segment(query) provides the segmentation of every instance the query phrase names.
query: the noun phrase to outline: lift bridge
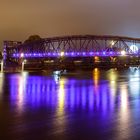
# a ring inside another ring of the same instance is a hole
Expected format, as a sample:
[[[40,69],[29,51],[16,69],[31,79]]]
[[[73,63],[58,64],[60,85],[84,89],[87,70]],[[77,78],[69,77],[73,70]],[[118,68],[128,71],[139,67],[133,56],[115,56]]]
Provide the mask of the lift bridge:
[[[30,59],[43,60],[56,59],[62,57],[78,60],[80,58],[85,59],[83,58],[102,57],[117,57],[121,56],[140,57],[140,39],[136,38],[125,37],[117,36],[108,36],[88,35],[76,35],[72,36],[68,36],[58,37],[46,38],[26,43],[24,43],[17,41],[4,41],[4,43],[3,56],[5,61],[14,61],[18,62],[22,59],[23,60],[32,60]]]

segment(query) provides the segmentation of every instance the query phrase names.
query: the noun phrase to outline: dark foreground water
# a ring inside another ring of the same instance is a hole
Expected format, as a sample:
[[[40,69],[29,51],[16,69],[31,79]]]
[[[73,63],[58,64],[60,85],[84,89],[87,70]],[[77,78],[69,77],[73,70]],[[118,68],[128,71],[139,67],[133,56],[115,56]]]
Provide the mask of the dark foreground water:
[[[97,69],[92,70],[94,71],[86,72],[68,73],[68,74],[59,78],[55,76],[46,73],[36,74],[30,74],[25,72],[21,74],[1,74],[0,77],[0,140],[75,140],[140,140],[140,71],[127,70],[123,71],[119,71],[112,69],[104,71]]]

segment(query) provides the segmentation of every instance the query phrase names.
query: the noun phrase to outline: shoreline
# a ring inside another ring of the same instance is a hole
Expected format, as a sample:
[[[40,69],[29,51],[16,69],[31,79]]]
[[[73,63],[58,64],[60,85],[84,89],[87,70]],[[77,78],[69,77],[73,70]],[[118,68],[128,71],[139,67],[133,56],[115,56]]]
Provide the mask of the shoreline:
[[[1,73],[16,73],[27,72],[31,73],[42,72],[50,72],[50,73],[54,71],[62,71],[66,70],[68,72],[76,72],[80,71],[78,72],[82,71],[85,72],[83,71],[87,72],[85,71],[91,71],[97,68],[97,69],[104,70],[115,69],[120,71],[130,69],[128,68],[140,69],[140,65],[138,66],[133,66],[119,67],[103,67],[99,66],[101,67],[96,67],[84,68],[70,69],[63,69],[59,68],[51,69],[53,68],[41,69],[26,69],[26,68],[22,71],[21,69],[15,68],[17,69],[11,68],[7,69],[2,71]]]

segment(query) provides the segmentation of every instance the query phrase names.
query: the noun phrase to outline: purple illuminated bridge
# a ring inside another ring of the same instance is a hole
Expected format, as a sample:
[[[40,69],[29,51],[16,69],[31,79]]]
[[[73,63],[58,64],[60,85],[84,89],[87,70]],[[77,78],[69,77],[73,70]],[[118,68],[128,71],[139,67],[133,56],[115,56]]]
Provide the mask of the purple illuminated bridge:
[[[40,59],[42,58],[47,59],[47,58],[68,57],[72,57],[76,58],[77,57],[90,57],[99,56],[103,57],[118,56],[126,55],[127,56],[140,56],[140,39],[136,38],[123,37],[117,36],[107,36],[87,35],[76,35],[72,36],[68,36],[58,37],[47,38],[32,42],[28,43],[24,43],[16,41],[4,41],[4,51],[3,49],[4,58],[9,60],[18,60],[22,58],[29,59],[36,58]]]

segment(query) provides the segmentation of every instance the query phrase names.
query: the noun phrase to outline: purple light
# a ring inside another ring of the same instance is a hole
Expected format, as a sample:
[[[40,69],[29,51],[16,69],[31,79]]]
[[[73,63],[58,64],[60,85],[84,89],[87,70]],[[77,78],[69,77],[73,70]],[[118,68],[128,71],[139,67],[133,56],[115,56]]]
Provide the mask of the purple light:
[[[85,52],[82,53],[85,57],[86,53]]]
[[[93,55],[93,52],[89,52],[90,55]]]
[[[109,55],[112,55],[112,52],[109,52]]]
[[[64,55],[67,56],[71,57],[75,57],[82,56],[80,57],[84,56],[82,57],[88,56],[92,56],[90,57],[95,56],[110,56],[121,55],[121,52],[117,51],[119,52],[108,51],[110,52],[103,51],[101,52],[97,51],[99,52],[65,52]],[[54,57],[58,57],[62,54],[55,52],[50,52],[46,53],[26,53],[25,52],[24,57],[30,58],[28,57],[50,57],[48,56]],[[13,56],[11,57],[20,58],[21,56],[21,54],[19,53],[15,53],[11,54]]]
[[[103,55],[106,55],[106,52],[103,52]]]
[[[17,101],[17,97],[18,99],[19,97],[23,99],[23,102],[27,101],[31,106],[34,110],[37,106],[42,106],[42,101],[46,101],[50,107],[52,104],[57,107],[57,102],[59,99],[58,95],[60,94],[59,90],[56,90],[56,84],[60,89],[61,87],[61,83],[57,85],[55,81],[55,78],[51,79],[48,77],[44,79],[44,77],[40,76],[29,76],[23,77],[26,79],[26,83],[25,81],[21,82],[22,78],[21,76],[17,75],[15,76],[17,77],[12,76],[11,75],[9,79],[10,81],[10,98],[12,102],[10,103],[15,106],[15,103],[21,105],[20,111],[24,110],[24,106]],[[113,98],[111,91],[108,96],[108,88],[109,84],[102,84],[96,87],[95,85],[91,86],[90,87],[91,80],[80,80],[80,82],[81,83],[78,83],[79,81],[79,80],[68,79],[67,82],[63,82],[65,88],[68,86],[66,85],[71,85],[69,89],[64,88],[64,93],[65,91],[64,98],[65,106],[71,107],[72,110],[74,108],[78,105],[84,109],[85,109],[85,106],[89,110],[93,111],[96,106],[99,108],[99,107],[103,110],[103,114],[108,112],[108,106],[112,111],[114,106],[115,105],[113,101],[114,97]],[[18,90],[20,86],[21,87],[21,93],[26,93],[20,95]],[[97,99],[96,97],[98,92],[102,92],[101,93]],[[77,86],[79,87],[75,88],[77,84],[81,84],[83,86]],[[45,85],[45,90],[42,90],[42,86],[44,87]],[[55,100],[53,100],[49,97],[54,97]],[[75,96],[75,93],[79,94],[77,95],[79,96]],[[110,98],[109,102],[108,102],[107,98]],[[86,106],[86,105],[88,99],[88,106]],[[47,94],[44,93],[48,92],[47,93]],[[94,81],[95,82],[96,78]],[[51,91],[50,89],[51,86]]]
[[[53,53],[53,56],[56,56],[56,53]]]
[[[99,52],[96,52],[97,55],[99,55]]]
[[[74,52],[72,52],[71,54],[73,57],[74,53]]]
[[[79,51],[77,54],[78,55],[80,55]]]
[[[122,54],[120,53],[122,52],[117,52],[118,55]]]
[[[93,52],[93,56],[97,53]]]

